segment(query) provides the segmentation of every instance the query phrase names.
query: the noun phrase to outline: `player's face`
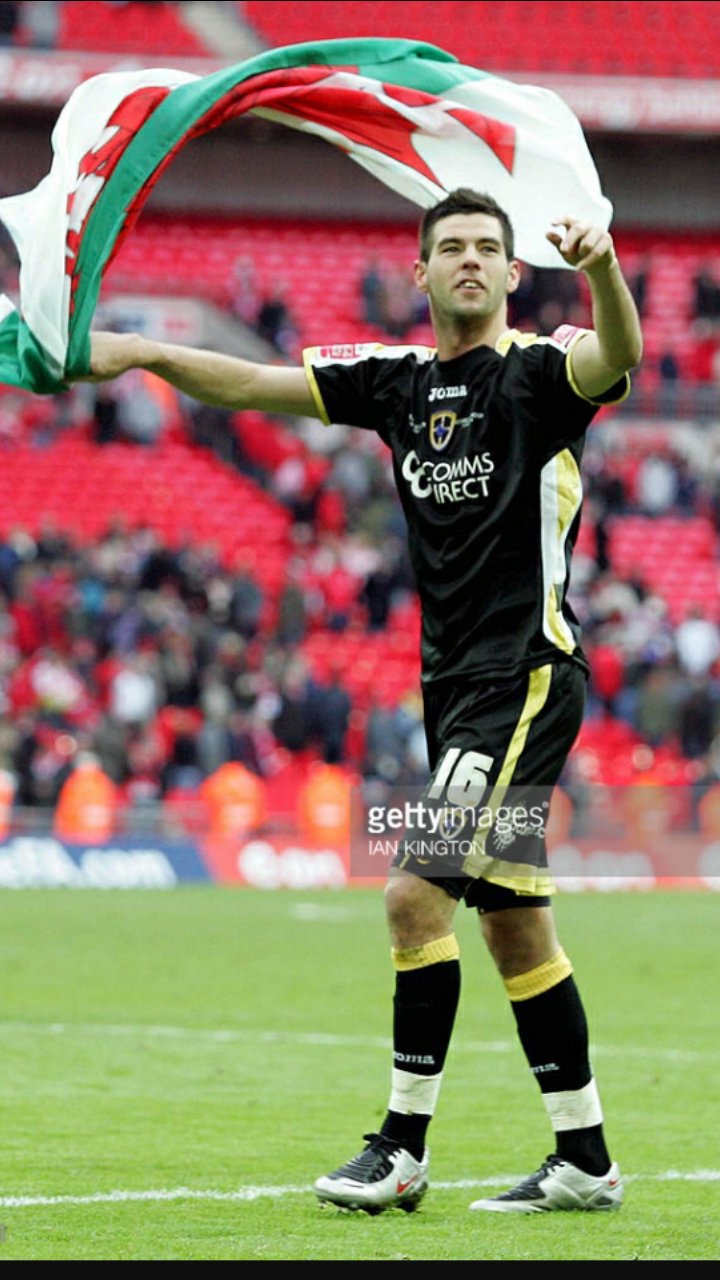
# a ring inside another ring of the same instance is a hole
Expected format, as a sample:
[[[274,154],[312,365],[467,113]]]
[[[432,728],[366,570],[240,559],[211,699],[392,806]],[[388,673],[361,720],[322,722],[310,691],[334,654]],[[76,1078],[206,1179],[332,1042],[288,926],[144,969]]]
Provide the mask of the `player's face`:
[[[490,215],[475,213],[471,214],[453,214],[440,220],[433,229],[432,244],[428,262],[416,262],[416,282],[420,290],[428,294],[436,317],[479,319],[494,315],[505,303],[507,296],[516,289],[519,281],[519,267],[516,261],[508,261],[502,238],[502,229],[497,219]]]

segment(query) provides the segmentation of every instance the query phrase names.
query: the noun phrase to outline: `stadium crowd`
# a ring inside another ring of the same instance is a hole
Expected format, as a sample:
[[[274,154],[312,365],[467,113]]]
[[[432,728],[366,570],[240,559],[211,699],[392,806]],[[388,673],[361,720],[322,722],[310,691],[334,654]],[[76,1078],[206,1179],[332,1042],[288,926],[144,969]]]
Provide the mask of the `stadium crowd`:
[[[413,596],[413,579],[405,549],[403,521],[384,451],[369,434],[341,427],[322,430],[322,456],[314,423],[293,424],[308,447],[279,466],[262,465],[262,451],[249,456],[243,417],[180,402],[186,431],[199,447],[218,449],[288,509],[292,518],[292,549],[278,598],[270,600],[262,575],[262,557],[223,563],[214,546],[165,545],[151,527],[124,528],[121,520],[104,537],[86,546],[47,521],[35,532],[13,528],[0,540],[0,765],[15,777],[16,803],[23,806],[52,806],[78,754],[91,750],[131,805],[161,800],[175,789],[195,788],[224,761],[239,760],[260,777],[270,776],[288,754],[306,754],[387,783],[421,780],[426,766],[420,703],[414,691],[397,704],[366,706],[361,739],[350,735],[354,703],[339,661],[318,679],[305,653],[306,641],[316,632],[373,634],[391,628],[394,607]],[[672,624],[666,602],[636,575],[616,572],[608,551],[608,527],[615,517],[638,511],[672,513],[681,519],[709,512],[720,531],[719,480],[667,452],[647,455],[629,487],[591,437],[586,462],[585,524],[592,530],[592,552],[577,551],[570,595],[584,627],[585,647],[592,665],[588,719],[627,724],[652,749],[670,748],[694,765],[697,778],[717,773],[720,740],[720,628],[715,610],[696,600],[686,617]],[[20,433],[29,431],[39,450],[56,432],[87,429],[101,443],[106,438],[107,388],[77,388],[65,398],[16,402],[14,429],[5,422],[3,443],[8,461]],[[13,419],[13,399],[5,397],[3,416]]]

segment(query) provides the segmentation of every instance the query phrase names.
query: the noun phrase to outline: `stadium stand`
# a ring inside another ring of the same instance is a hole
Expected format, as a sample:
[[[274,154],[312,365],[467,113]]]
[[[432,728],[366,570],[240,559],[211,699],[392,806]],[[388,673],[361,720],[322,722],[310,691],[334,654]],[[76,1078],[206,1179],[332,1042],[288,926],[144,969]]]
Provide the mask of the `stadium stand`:
[[[208,57],[210,50],[182,20],[181,6],[159,0],[149,5],[145,2],[109,3],[94,3],[90,0],[72,0],[59,5],[57,44],[58,49],[97,51],[109,50],[140,55],[162,53],[164,57]]]
[[[382,261],[384,273],[409,270],[416,253],[415,227],[329,220],[239,219],[145,217],[122,249],[107,278],[109,289],[123,291],[143,290],[164,294],[198,293],[223,306],[231,305],[233,271],[239,260],[251,259],[258,289],[263,292],[279,277],[286,286],[304,345],[327,341],[329,333],[338,340],[372,341],[388,335],[377,327],[363,322],[359,299],[363,274],[370,262]],[[615,237],[629,278],[643,270],[645,295],[643,322],[646,349],[641,379],[658,382],[662,354],[672,350],[679,364],[679,377],[690,381],[712,379],[707,336],[692,327],[695,311],[693,280],[704,264],[720,274],[720,253],[716,238],[706,235],[620,230]],[[407,329],[408,341],[431,341],[428,325],[420,324]],[[716,332],[712,332],[710,349],[720,346]]]
[[[0,472],[0,768],[10,765],[19,806],[52,805],[68,772],[68,754],[93,748],[131,807],[161,801],[185,831],[193,829],[200,782],[229,758],[242,760],[263,781],[269,821],[293,826],[313,764],[328,763],[386,783],[423,777],[418,608],[402,546],[402,523],[388,473],[386,451],[365,434],[340,429],[322,444],[306,425],[249,414],[209,415],[149,384],[157,415],[150,437],[133,436],[123,424],[120,383],[106,402],[85,392],[39,401],[0,388],[0,444],[8,464]],[[720,726],[720,490],[717,442],[720,316],[720,249],[713,232],[617,227],[621,259],[642,304],[646,354],[628,405],[598,415],[586,452],[586,508],[575,559],[572,598],[583,624],[593,673],[589,706],[568,782],[695,781],[706,773]],[[423,311],[368,312],[362,286],[370,269],[381,263],[381,284],[407,270],[415,255],[415,226],[367,220],[167,214],[147,210],[106,277],[104,299],[140,293],[159,298],[199,297],[255,329],[263,300],[274,291],[276,359],[293,359],[302,346],[330,340],[432,342]],[[442,43],[463,61],[498,71],[551,71],[598,76],[716,77],[720,68],[719,5],[687,2],[679,25],[674,6],[651,2],[552,4],[474,5],[476,21],[468,25],[466,4],[442,4]],[[58,48],[183,57],[209,53],[176,4],[87,4],[77,0],[59,7]],[[367,1],[354,9],[354,35],[402,36],[438,42],[438,4],[388,5]],[[308,38],[305,5],[248,1],[236,10],[270,45]],[[347,5],[314,5],[312,38],[347,36]],[[546,315],[531,293],[519,325],[542,325]],[[123,718],[128,687],[148,699],[135,720]],[[687,664],[687,636],[705,667]],[[580,293],[572,318],[583,320],[587,299]],[[493,40],[487,40],[482,15],[493,16]]]
[[[522,0],[474,4],[471,21],[464,0],[445,0],[440,7],[434,0],[421,0],[400,6],[380,0],[365,0],[353,9],[352,36],[409,38],[442,45],[463,63],[495,71],[560,72],[589,75],[715,78],[720,71],[720,12],[713,0],[684,0],[682,21],[678,23],[676,6],[657,0],[585,0],[579,5],[567,0],[556,0],[551,4]],[[306,8],[288,0],[270,4],[257,0],[238,4],[238,11],[274,46],[308,40]],[[345,4],[314,5],[312,38],[318,39],[340,38],[349,35]]]

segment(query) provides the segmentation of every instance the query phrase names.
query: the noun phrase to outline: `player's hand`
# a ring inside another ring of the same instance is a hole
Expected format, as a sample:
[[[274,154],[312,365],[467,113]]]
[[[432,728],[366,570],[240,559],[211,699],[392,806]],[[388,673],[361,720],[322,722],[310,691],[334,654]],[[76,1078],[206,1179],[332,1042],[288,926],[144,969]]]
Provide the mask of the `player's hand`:
[[[568,265],[580,271],[591,274],[597,271],[609,269],[616,262],[616,257],[612,237],[608,231],[570,217],[563,217],[554,222],[552,230],[547,233],[547,239],[556,246],[560,255]]]
[[[91,334],[90,373],[76,380],[87,382],[99,382],[111,380],[141,363],[140,345],[142,340],[138,334],[124,334],[99,331]]]

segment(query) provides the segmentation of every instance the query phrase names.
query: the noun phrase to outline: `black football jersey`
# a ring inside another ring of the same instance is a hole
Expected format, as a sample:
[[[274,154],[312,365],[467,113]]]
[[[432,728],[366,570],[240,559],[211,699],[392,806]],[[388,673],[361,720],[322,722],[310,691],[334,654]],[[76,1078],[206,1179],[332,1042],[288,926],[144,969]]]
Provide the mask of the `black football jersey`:
[[[375,430],[392,451],[395,479],[408,526],[409,548],[422,608],[422,682],[474,674],[490,677],[509,677],[559,657],[587,666],[580,644],[580,628],[567,600],[571,555],[579,527],[582,498],[580,467],[585,432],[600,404],[586,399],[574,383],[572,349],[584,331],[565,325],[550,338],[507,331],[494,348],[482,345],[454,359],[440,362],[433,348],[373,345],[316,347],[304,352],[305,367],[321,420]],[[625,376],[601,401],[612,403],[627,396],[630,380]]]

